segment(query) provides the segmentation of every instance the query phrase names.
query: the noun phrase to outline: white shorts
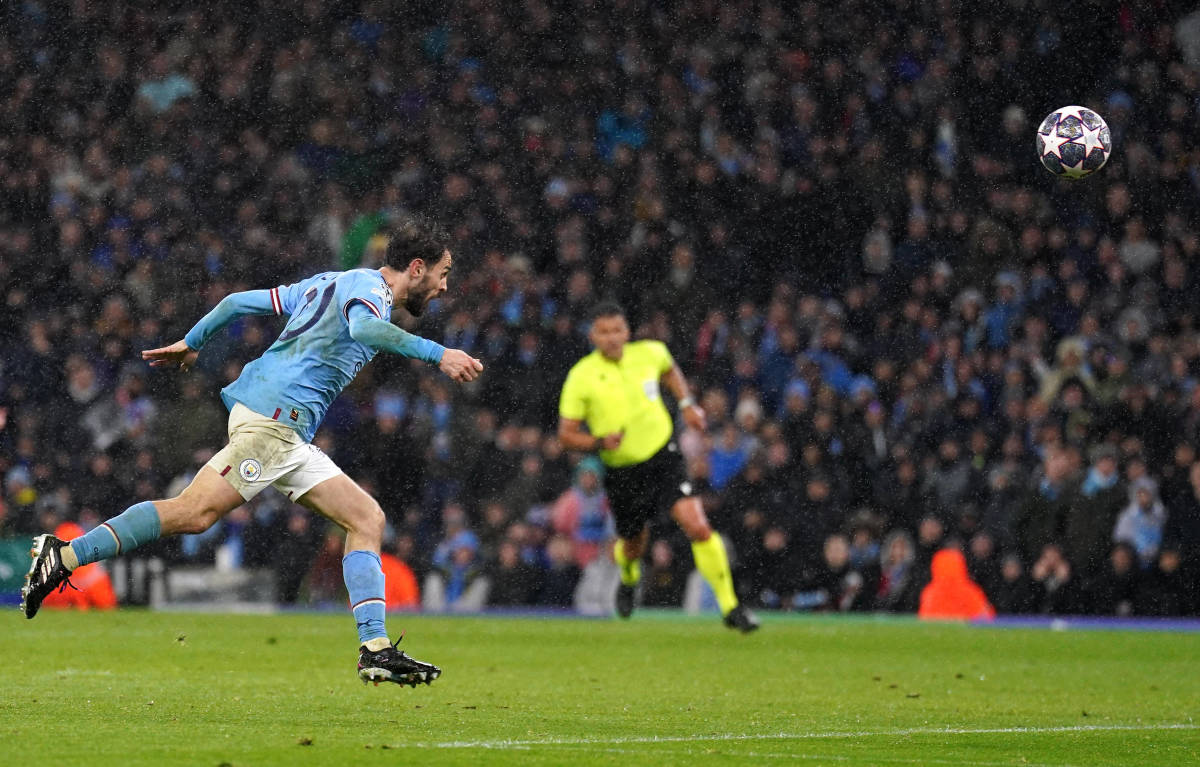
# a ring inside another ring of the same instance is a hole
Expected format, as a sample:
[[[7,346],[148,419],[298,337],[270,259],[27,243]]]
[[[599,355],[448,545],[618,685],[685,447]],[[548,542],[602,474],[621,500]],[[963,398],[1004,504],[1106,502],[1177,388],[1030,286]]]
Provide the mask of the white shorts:
[[[237,402],[230,412],[228,424],[229,444],[213,456],[207,465],[216,471],[248,501],[269,486],[273,486],[294,502],[319,483],[343,473],[323,451],[302,439],[298,433],[284,424],[255,412]]]

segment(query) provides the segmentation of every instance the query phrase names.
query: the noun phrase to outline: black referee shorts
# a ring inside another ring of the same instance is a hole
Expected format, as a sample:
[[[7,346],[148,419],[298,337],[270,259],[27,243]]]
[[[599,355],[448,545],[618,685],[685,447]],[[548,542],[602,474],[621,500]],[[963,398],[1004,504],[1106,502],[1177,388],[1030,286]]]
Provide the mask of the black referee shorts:
[[[692,495],[692,487],[688,478],[684,459],[673,440],[644,462],[623,467],[606,469],[605,488],[615,520],[618,535],[624,539],[637,537],[646,525],[660,513],[668,511],[678,500]]]

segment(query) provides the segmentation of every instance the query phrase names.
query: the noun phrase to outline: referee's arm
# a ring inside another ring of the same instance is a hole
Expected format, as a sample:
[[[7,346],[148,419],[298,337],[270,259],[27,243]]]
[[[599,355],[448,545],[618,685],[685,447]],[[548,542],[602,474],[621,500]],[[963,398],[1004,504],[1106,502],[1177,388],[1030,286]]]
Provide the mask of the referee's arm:
[[[670,368],[663,374],[660,380],[671,392],[677,401],[679,409],[687,426],[702,432],[706,427],[706,417],[704,411],[696,402],[690,391],[687,381],[680,367],[672,359]]]
[[[558,432],[558,438],[565,448],[572,450],[588,452],[599,449],[614,450],[619,446],[623,437],[623,431],[616,432],[600,437],[595,436],[585,431],[581,420],[560,417]]]

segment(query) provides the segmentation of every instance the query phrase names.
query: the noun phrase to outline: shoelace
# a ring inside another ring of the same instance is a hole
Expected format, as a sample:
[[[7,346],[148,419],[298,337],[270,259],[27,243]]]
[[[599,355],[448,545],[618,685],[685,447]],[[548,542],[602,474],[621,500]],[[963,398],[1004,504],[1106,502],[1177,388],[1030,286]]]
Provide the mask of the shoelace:
[[[70,580],[69,576],[67,576],[60,585],[57,591],[61,594],[65,591],[68,586],[73,590],[80,591],[80,589],[73,584]]]

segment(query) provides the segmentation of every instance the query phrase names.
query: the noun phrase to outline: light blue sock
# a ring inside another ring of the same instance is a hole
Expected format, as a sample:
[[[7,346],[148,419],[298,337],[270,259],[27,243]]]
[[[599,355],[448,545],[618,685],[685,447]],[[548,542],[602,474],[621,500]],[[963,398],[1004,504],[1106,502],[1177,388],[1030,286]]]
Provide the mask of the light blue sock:
[[[388,639],[385,627],[385,580],[379,556],[373,552],[362,550],[348,552],[343,559],[343,573],[356,623],[360,641],[364,643],[373,639]]]
[[[70,545],[80,566],[116,556],[158,539],[161,531],[160,519],[153,503],[148,500],[133,505],[117,516],[108,520],[84,535],[73,540]]]

